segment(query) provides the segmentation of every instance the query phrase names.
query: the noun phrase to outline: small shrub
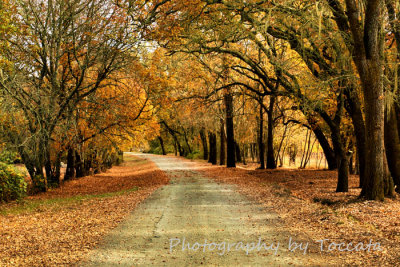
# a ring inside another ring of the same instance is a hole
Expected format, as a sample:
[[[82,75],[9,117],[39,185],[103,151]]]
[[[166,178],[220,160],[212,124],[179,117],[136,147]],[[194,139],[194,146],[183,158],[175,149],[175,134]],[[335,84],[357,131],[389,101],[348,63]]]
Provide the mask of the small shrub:
[[[17,152],[6,150],[4,150],[0,152],[0,162],[3,162],[9,164],[15,164],[20,163],[22,162],[21,158]]]
[[[23,197],[26,193],[27,184],[25,181],[25,175],[12,166],[4,163],[0,163],[0,201],[9,201],[19,199]]]

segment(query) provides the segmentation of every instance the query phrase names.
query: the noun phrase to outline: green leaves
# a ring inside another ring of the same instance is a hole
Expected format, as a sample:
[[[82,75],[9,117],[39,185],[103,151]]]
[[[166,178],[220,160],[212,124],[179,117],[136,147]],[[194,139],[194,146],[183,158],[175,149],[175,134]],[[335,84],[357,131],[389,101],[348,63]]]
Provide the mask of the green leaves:
[[[26,191],[27,184],[25,181],[25,175],[19,171],[14,167],[10,165],[0,162],[0,201],[9,201],[19,199],[25,195]]]

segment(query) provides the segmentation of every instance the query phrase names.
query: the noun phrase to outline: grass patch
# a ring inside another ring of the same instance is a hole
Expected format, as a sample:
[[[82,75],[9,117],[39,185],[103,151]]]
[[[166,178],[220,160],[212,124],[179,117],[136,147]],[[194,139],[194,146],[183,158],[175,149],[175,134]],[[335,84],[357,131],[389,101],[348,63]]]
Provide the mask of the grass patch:
[[[125,155],[124,158],[124,164],[127,166],[136,166],[141,165],[149,162],[148,161],[148,160],[144,158],[129,155]]]
[[[112,197],[125,195],[138,190],[138,187],[132,187],[134,188],[114,192],[110,192],[99,194],[78,195],[70,197],[59,198],[45,199],[24,199],[20,201],[16,201],[15,203],[9,203],[3,207],[0,206],[0,215],[12,215],[25,214],[35,212],[42,212],[50,209],[53,210],[58,210],[64,208],[69,208],[76,205],[81,204],[86,201],[97,199],[108,198]]]

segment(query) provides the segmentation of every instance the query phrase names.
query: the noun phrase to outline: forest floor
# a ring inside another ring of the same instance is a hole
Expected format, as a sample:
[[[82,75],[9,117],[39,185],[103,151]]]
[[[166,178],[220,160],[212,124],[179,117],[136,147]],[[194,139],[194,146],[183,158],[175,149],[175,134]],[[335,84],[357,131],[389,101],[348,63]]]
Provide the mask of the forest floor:
[[[119,224],[135,208],[137,204],[145,199],[152,193],[161,186],[168,183],[168,179],[164,172],[158,169],[153,162],[146,159],[126,155],[125,162],[120,166],[116,166],[104,173],[73,180],[64,183],[61,187],[38,195],[27,197],[19,202],[0,204],[0,266],[69,266],[83,259],[91,249],[95,247],[104,235]]]

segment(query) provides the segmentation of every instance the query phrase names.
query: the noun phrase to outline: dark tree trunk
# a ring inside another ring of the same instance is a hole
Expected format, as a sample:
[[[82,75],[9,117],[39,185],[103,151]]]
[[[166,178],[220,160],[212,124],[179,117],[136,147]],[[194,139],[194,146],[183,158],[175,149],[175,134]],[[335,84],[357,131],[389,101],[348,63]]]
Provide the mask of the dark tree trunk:
[[[226,92],[224,96],[225,104],[226,116],[227,148],[227,167],[236,167],[235,160],[235,145],[234,134],[233,113],[233,100],[232,96],[230,92]]]
[[[174,140],[174,153],[176,157],[178,155],[177,144],[176,140]]]
[[[326,159],[328,164],[328,169],[331,170],[337,169],[337,164],[334,151],[333,150],[330,145],[328,140],[327,139],[319,126],[314,124],[315,125],[311,125],[312,129],[312,130],[318,141],[323,150]]]
[[[255,163],[255,145],[256,144],[252,143],[250,145],[250,155],[253,163],[254,161]]]
[[[352,154],[348,154],[346,155],[342,155],[339,159],[338,177],[338,181],[337,185],[336,192],[348,192],[348,184],[349,164],[349,158],[351,155]]]
[[[169,126],[165,121],[163,121],[161,122],[173,138],[175,143],[175,155],[177,155],[177,151],[179,152],[179,156],[185,156],[185,151],[182,147],[179,141],[177,136],[176,135],[176,131],[170,127]]]
[[[61,160],[61,156],[62,152],[59,152],[55,157],[55,161],[53,162],[51,161],[50,150],[50,146],[45,146],[46,148],[46,156],[43,158],[46,158],[45,165],[46,178],[47,182],[47,186],[52,187],[58,187],[60,184],[60,174]]]
[[[84,177],[85,175],[83,160],[77,150],[75,153],[75,170],[76,178]]]
[[[213,165],[217,164],[217,152],[216,135],[214,133],[210,132],[209,133],[209,143],[210,151],[209,160],[208,162],[213,164]]]
[[[225,138],[226,140],[224,126],[224,122],[221,118],[220,136],[220,165],[225,165],[226,151]]]
[[[354,0],[346,0],[347,11],[347,15],[354,43],[354,47],[353,60],[357,68],[362,85],[365,107],[366,152],[365,165],[365,175],[361,195],[371,200],[383,200],[385,196],[385,168],[384,155],[385,157],[384,144],[384,97],[382,75],[382,60],[380,52],[384,42],[384,34],[381,32],[384,19],[383,12],[383,0],[369,0],[366,5],[364,23],[364,27],[360,27],[359,14],[359,7]]]
[[[354,174],[355,174],[354,162],[354,158],[353,154],[352,154],[349,161],[349,173],[353,175]]]
[[[70,148],[68,149],[67,160],[67,166],[66,171],[64,177],[64,181],[66,181],[75,178],[75,154],[76,154],[74,149]]]
[[[61,162],[57,159],[55,163],[54,161],[54,165],[49,161],[46,162],[45,167],[47,183],[49,187],[58,187],[60,183],[60,166]]]
[[[346,104],[345,106],[347,111],[351,117],[354,129],[356,140],[357,153],[359,170],[359,185],[362,189],[365,175],[365,155],[366,155],[365,125],[360,101],[356,90],[353,85],[348,85],[344,91],[346,96]]]
[[[158,136],[158,137],[162,151],[162,155],[166,155],[165,147],[164,146],[164,142],[161,136]]]
[[[385,115],[387,115],[385,119],[385,148],[387,159],[388,167],[394,183],[397,187],[396,190],[400,192],[400,143],[398,130],[397,123],[397,119],[394,108],[393,106],[390,110],[386,110]]]
[[[175,135],[174,136],[178,149],[179,153],[179,156],[185,156],[185,152],[180,143]]]
[[[273,113],[275,102],[275,97],[271,95],[270,99],[268,117],[268,126],[267,147],[267,169],[276,169],[276,164],[275,159],[273,142],[274,140],[273,134],[274,126],[273,117]]]
[[[32,183],[32,192],[30,193],[46,192],[47,190],[47,181],[43,171],[44,165],[41,160],[40,160],[36,158],[32,159],[30,154],[26,154],[22,147],[19,149],[19,153],[26,168],[30,176]]]
[[[235,148],[236,162],[241,162],[242,160],[241,156],[241,152],[239,144],[236,142],[235,143]]]
[[[192,149],[190,145],[188,140],[186,131],[184,130],[183,129],[184,135],[184,137],[187,148],[189,153],[192,154]],[[188,155],[187,154],[186,152],[184,156]]]
[[[204,160],[208,160],[208,149],[207,140],[204,128],[203,127],[200,131],[200,135],[203,147],[203,158]]]
[[[246,144],[243,145],[242,154],[242,161],[243,165],[244,165],[248,164],[246,162],[246,158],[248,155],[248,148]]]
[[[337,162],[338,166],[338,179],[336,192],[348,192],[348,176],[349,168],[348,164],[349,160],[349,156],[347,154],[345,149],[345,145],[340,133],[340,121],[336,122],[333,122],[330,124],[331,136]]]
[[[263,108],[261,104],[260,106],[259,124],[258,139],[259,155],[260,165],[259,169],[265,169],[265,160],[264,158],[265,152],[263,138],[264,135],[263,130],[264,127],[263,122],[264,124]]]

